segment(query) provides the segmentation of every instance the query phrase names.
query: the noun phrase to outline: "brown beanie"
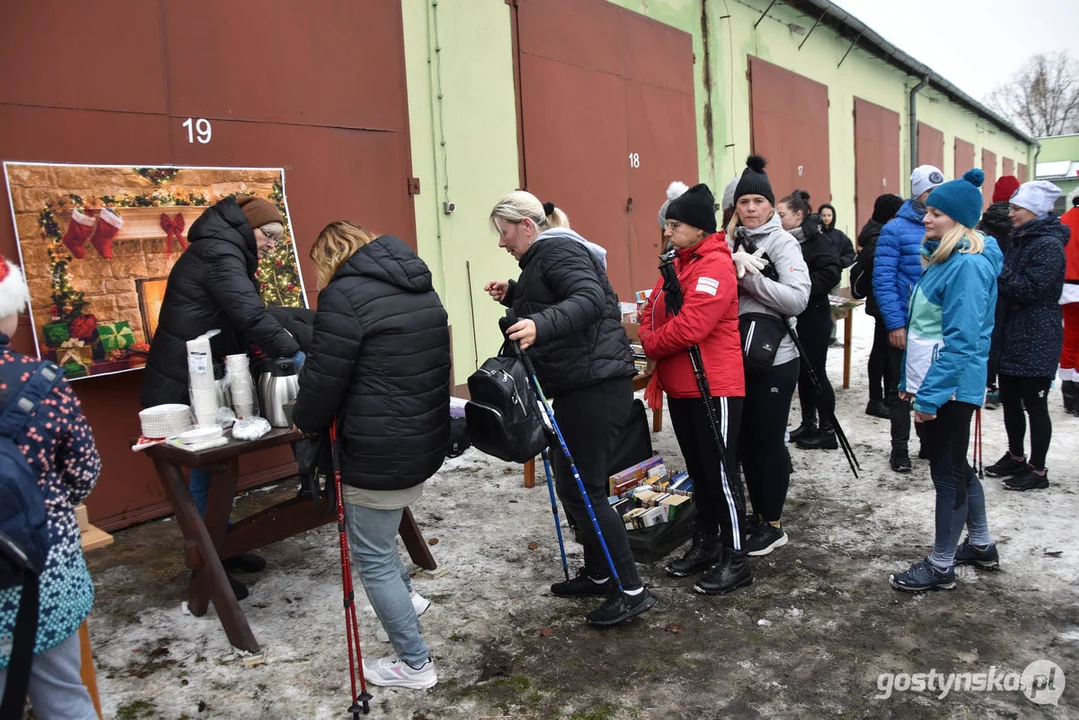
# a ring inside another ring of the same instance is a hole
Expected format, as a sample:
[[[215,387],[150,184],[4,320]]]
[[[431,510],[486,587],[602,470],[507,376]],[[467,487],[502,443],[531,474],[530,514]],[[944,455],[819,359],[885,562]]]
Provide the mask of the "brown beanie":
[[[265,199],[254,196],[237,195],[235,199],[253,230],[271,223],[279,223],[284,224],[284,220],[276,205]]]

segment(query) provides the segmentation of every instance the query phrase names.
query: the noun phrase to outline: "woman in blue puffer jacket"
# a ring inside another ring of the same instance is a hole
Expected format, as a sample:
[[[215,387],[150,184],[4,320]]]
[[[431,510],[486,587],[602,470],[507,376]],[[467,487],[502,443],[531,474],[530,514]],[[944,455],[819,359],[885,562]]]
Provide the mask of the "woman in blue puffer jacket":
[[[893,588],[910,592],[955,588],[954,564],[971,564],[986,568],[998,567],[998,555],[988,533],[984,493],[979,479],[967,460],[972,415],[984,400],[985,382],[997,292],[996,279],[1004,260],[995,240],[972,230],[981,214],[983,171],[972,168],[960,179],[942,184],[929,195],[924,223],[926,237],[921,247],[926,269],[913,291],[906,336],[907,344],[899,387],[902,398],[913,403],[917,431],[930,462],[930,472],[936,491],[935,540],[931,554],[905,572],[889,576]],[[968,539],[958,546],[964,523],[968,529]]]

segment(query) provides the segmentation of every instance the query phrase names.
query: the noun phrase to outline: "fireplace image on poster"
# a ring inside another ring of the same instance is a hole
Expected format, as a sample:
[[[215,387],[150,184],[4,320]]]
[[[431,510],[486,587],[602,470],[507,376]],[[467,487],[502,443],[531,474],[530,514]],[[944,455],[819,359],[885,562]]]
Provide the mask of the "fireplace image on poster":
[[[20,257],[30,292],[30,314],[37,354],[62,365],[69,380],[140,369],[146,362],[171,269],[188,247],[188,232],[205,210],[220,200],[241,194],[265,197],[277,205],[285,219],[285,237],[259,264],[255,278],[266,306],[304,307],[304,289],[287,209],[283,169],[97,166],[4,162],[4,167]]]

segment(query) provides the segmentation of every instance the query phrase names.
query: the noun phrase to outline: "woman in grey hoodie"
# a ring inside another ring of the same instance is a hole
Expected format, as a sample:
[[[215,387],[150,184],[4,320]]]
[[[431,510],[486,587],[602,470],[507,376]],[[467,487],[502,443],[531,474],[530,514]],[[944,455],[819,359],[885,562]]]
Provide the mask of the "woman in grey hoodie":
[[[797,317],[807,306],[811,284],[808,270],[797,240],[782,228],[763,158],[751,156],[734,193],[735,215],[729,235],[739,276],[739,314],[743,330],[743,350],[757,344],[770,332],[776,340],[766,352],[775,356],[762,367],[746,358],[746,395],[739,444],[739,454],[755,517],[748,525],[748,540],[743,546],[750,555],[764,555],[787,543],[787,537],[781,526],[781,515],[789,484],[791,466],[785,438],[787,417],[799,375],[798,351],[783,326],[788,318]]]

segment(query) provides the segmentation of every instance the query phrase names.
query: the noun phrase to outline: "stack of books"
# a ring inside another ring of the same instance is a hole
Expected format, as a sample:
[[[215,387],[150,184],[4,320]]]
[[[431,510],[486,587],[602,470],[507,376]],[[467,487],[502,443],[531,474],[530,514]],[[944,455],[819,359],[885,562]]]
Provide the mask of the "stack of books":
[[[663,456],[657,455],[609,477],[609,502],[623,520],[627,530],[642,529],[671,521],[688,503],[692,502],[693,488],[692,480],[685,471],[672,473],[663,461]]]

